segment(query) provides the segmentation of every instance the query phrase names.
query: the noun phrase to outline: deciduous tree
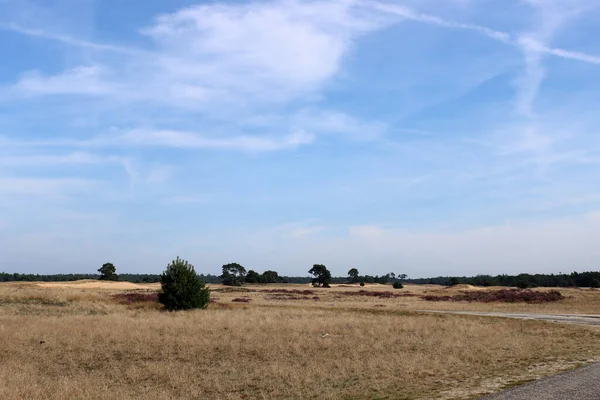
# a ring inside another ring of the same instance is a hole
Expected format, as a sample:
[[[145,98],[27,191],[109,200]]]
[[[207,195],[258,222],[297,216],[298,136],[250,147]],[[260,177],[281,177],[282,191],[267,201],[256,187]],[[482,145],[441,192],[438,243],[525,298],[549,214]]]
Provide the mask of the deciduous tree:
[[[246,275],[246,271],[244,267],[237,263],[230,263],[222,266],[222,274],[220,277],[224,285],[233,286],[240,286],[244,283]]]
[[[331,272],[327,269],[325,265],[319,264],[315,264],[308,272],[315,277],[312,280],[313,286],[323,287],[327,288],[330,287],[331,277]]]
[[[359,280],[359,272],[357,268],[353,268],[348,271],[348,274],[350,282],[355,283],[357,283]]]

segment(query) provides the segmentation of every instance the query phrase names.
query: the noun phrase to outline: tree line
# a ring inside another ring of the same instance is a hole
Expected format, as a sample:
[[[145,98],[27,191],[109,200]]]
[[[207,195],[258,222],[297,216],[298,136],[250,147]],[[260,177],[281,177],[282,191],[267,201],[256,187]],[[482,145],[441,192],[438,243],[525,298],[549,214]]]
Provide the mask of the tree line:
[[[372,283],[389,284],[405,279],[407,275],[390,273],[380,276],[360,275],[355,267],[350,270],[347,277],[333,277],[326,267],[321,264],[315,264],[311,269],[310,276],[280,276],[277,271],[267,270],[261,273],[251,270],[247,271],[243,266],[237,263],[223,264],[221,275],[205,274],[198,274],[199,278],[206,283],[213,284],[222,283],[226,285],[237,286],[248,283],[253,284],[285,283],[304,284],[317,283],[317,285],[326,286],[330,284],[357,283]],[[116,273],[116,267],[111,263],[105,263],[98,270],[99,274],[25,274],[0,272],[0,282],[25,281],[52,282],[59,282],[81,280],[116,280],[134,283],[157,283],[161,281],[161,274],[146,274]],[[316,270],[317,275],[313,274]]]
[[[102,274],[25,274],[0,272],[0,282],[27,281],[50,282],[60,282],[82,280],[86,279],[91,280],[99,280]],[[159,283],[161,279],[161,274],[140,274],[120,273],[117,280],[121,281],[135,283]],[[217,275],[205,274],[197,274],[205,283],[221,283],[221,279]]]
[[[408,279],[406,275],[390,273],[383,275],[360,275],[355,267],[348,271],[348,276],[340,277],[321,275],[321,286],[326,279],[328,284],[359,283],[368,283],[391,284],[398,282],[417,284],[435,284],[448,286],[458,284],[467,284],[477,286],[502,286],[528,288],[526,287],[600,287],[600,272],[573,272],[569,274],[553,274],[481,275],[471,277],[443,276],[428,278],[418,278]],[[259,273],[253,270],[246,271],[240,264],[232,263],[222,266],[226,269],[220,276],[211,274],[198,274],[199,278],[206,283],[213,284],[221,283],[234,285],[264,283],[285,283],[308,284],[313,283],[316,276],[310,272],[310,276],[281,276],[275,271],[269,270]],[[0,282],[25,281],[58,282],[88,279],[95,280],[102,278],[102,273],[99,269],[100,274],[24,274],[0,272]],[[139,274],[121,273],[117,275],[117,280],[135,283],[156,283],[161,281],[161,274]]]
[[[542,287],[585,287],[600,288],[600,271],[594,271],[592,272],[573,272],[569,274],[531,274],[505,275],[507,274],[493,276],[489,275],[479,275],[471,277],[443,276],[432,278],[407,279],[405,282],[415,284],[433,284],[449,286],[459,284],[467,284],[475,286],[501,286],[525,288]]]

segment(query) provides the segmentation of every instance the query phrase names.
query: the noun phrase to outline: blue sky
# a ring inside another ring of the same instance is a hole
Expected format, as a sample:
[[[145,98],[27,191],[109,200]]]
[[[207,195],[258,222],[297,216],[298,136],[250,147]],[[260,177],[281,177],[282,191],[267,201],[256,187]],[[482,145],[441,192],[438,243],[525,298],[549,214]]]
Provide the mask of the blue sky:
[[[238,262],[252,270],[274,269],[286,275],[305,275],[312,263],[325,263],[338,276],[354,266],[366,274],[405,273],[412,277],[487,273],[564,272],[598,269],[600,224],[600,113],[600,2],[589,0],[451,0],[361,1],[357,0],[228,2],[80,0],[0,0],[0,271],[42,273],[93,272],[104,262],[113,261],[121,272],[158,273],[177,255],[190,260],[199,272],[218,273],[223,263]]]

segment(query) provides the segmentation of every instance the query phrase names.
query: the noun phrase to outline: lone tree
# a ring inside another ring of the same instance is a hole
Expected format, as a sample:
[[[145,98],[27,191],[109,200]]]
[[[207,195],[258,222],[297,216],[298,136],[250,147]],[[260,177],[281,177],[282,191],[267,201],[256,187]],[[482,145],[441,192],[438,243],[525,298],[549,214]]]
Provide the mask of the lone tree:
[[[314,276],[312,280],[312,285],[315,286],[329,288],[331,280],[331,274],[329,270],[324,265],[320,264],[315,264],[308,272]]]
[[[101,274],[99,279],[101,280],[116,281],[118,280],[118,275],[116,274],[116,270],[115,266],[111,263],[106,263],[102,265],[103,266],[97,270]]]
[[[231,263],[222,266],[222,274],[220,277],[224,285],[231,286],[240,286],[244,283],[246,275],[246,271],[244,267],[237,263]]]
[[[161,275],[161,286],[162,290],[158,296],[158,300],[168,311],[181,310],[186,310],[199,308],[203,309],[208,306],[210,299],[210,292],[203,281],[198,277],[193,266],[186,261],[178,258],[168,265],[166,270]]]
[[[357,283],[359,280],[359,271],[356,269],[358,268],[353,268],[348,271],[348,275],[351,283]]]

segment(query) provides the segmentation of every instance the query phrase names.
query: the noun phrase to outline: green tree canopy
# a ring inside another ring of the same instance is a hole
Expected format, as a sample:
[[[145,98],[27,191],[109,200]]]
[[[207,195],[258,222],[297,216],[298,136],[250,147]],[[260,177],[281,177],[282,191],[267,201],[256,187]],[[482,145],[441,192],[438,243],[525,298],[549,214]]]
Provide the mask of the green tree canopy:
[[[224,285],[233,286],[240,286],[244,283],[246,275],[246,271],[244,267],[237,263],[230,263],[222,266],[222,274],[220,277]]]
[[[261,281],[264,283],[278,283],[282,281],[282,279],[281,279],[276,271],[268,270],[263,272]]]
[[[260,283],[262,279],[262,276],[255,271],[250,269],[246,275],[245,280],[246,283]]]
[[[116,273],[116,267],[111,263],[106,263],[102,265],[103,266],[97,270],[101,274],[99,279],[102,280],[116,281],[119,279],[117,274]]]
[[[315,277],[312,280],[313,286],[324,287],[330,287],[331,277],[331,272],[327,269],[325,265],[319,264],[315,264],[308,272]]]
[[[359,272],[357,268],[353,268],[348,271],[348,276],[350,280],[350,282],[355,283],[359,281]]]

